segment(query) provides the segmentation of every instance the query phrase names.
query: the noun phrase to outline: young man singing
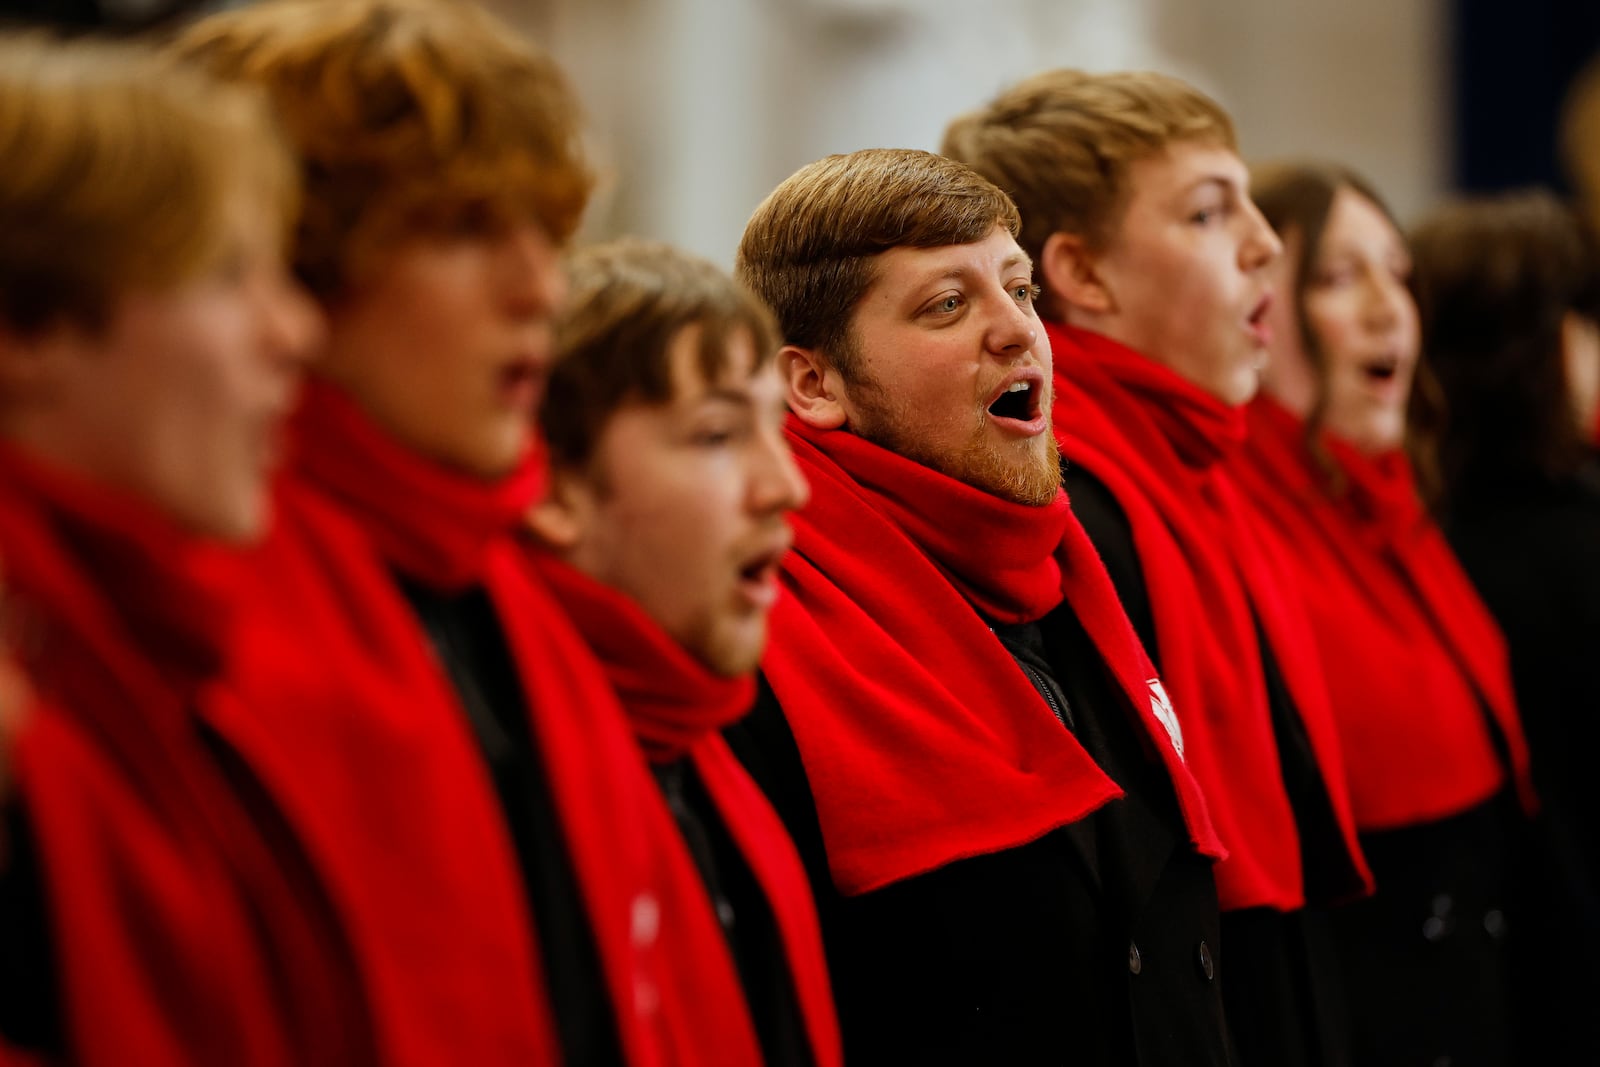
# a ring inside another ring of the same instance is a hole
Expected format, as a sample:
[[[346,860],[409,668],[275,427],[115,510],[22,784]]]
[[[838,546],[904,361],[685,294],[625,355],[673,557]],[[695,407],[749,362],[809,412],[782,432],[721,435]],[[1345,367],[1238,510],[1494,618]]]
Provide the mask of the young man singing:
[[[802,866],[780,822],[730,751],[718,730],[749,711],[782,556],[792,537],[787,518],[808,496],[783,435],[783,390],[775,368],[776,328],[759,301],[710,264],[659,244],[623,241],[586,250],[570,260],[571,299],[557,334],[555,361],[541,417],[552,465],[550,492],[532,518],[545,549],[533,557],[558,598],[605,665],[702,877],[730,952],[708,951],[696,962],[705,980],[699,994],[723,1015],[750,1020],[761,1050],[726,1048],[725,1061],[791,1065],[839,1063],[839,1039],[816,916]]]
[[[1216,971],[1217,915],[1211,860],[1219,852],[1170,707],[1096,557],[1059,492],[1056,449],[1049,430],[1050,346],[1035,312],[1031,262],[1017,244],[1018,214],[1003,192],[964,166],[920,151],[874,150],[823,159],[790,176],[754,213],[739,249],[737,272],[777,313],[792,447],[813,491],[783,570],[758,709],[728,734],[795,836],[818,896],[851,1063],[1227,1063]]]
[[[297,414],[279,527],[256,563],[260,610],[229,681],[239,706],[230,733],[316,854],[362,975],[387,1063],[711,1064],[750,1038],[738,1013],[699,992],[698,971],[722,943],[712,905],[602,670],[527,561],[522,528],[543,481],[532,429],[551,355],[553,322],[566,288],[558,250],[575,227],[589,191],[574,102],[554,63],[474,4],[449,0],[269,0],[202,20],[177,45],[228,77],[265,87],[303,159],[307,195],[293,261],[328,313],[330,344]]]
[[[1270,293],[1265,273],[1281,245],[1251,201],[1231,122],[1214,101],[1176,79],[1154,74],[1089,74],[1058,70],[1025,81],[948,129],[943,149],[1008,190],[1023,212],[1022,244],[1037,265],[1042,309],[1055,357],[1054,423],[1073,507],[1108,566],[1130,616],[1173,693],[1193,768],[1230,857],[1216,868],[1228,960],[1223,988],[1239,1063],[1283,1065],[1348,1064],[1347,1024],[1324,916],[1306,907],[1360,894],[1371,882],[1356,839],[1329,700],[1311,632],[1285,593],[1283,574],[1239,505],[1226,460],[1245,435],[1244,410],[1264,359]]]

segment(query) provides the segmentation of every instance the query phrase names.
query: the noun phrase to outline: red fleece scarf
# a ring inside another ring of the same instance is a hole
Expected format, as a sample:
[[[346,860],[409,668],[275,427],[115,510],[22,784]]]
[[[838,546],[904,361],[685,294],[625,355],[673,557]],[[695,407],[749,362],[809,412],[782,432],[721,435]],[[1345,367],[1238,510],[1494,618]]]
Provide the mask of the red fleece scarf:
[[[1286,565],[1261,544],[1220,461],[1244,440],[1243,416],[1150,359],[1100,335],[1047,323],[1055,360],[1055,429],[1064,457],[1102,481],[1128,517],[1150,600],[1163,676],[1182,715],[1190,765],[1205,791],[1210,811],[1229,856],[1216,871],[1223,910],[1267,906],[1289,911],[1305,904],[1302,860],[1295,820],[1283,782],[1257,633],[1257,620],[1300,715],[1344,835],[1352,892],[1370,889],[1370,877],[1356,841],[1339,746],[1313,636],[1288,593]]]
[[[630,599],[537,550],[532,560],[602,663],[650,760],[664,764],[686,756],[691,760],[723,822],[763,890],[774,914],[816,1062],[822,1067],[841,1063],[840,1039],[816,914],[803,866],[780,820],[721,737],[720,730],[748,713],[756,694],[752,675],[725,678],[712,674],[673,640]],[[736,986],[724,990],[702,982],[701,989],[728,1010],[741,1001],[737,974],[717,975],[718,987],[730,979]],[[708,953],[698,961],[684,961],[708,970],[721,959]]]
[[[1490,739],[1482,708],[1487,707],[1507,743],[1524,803],[1533,803],[1527,751],[1512,691],[1508,658],[1501,635],[1439,531],[1423,510],[1405,457],[1398,452],[1368,459],[1345,443],[1324,435],[1324,443],[1343,476],[1345,491],[1336,499],[1305,445],[1303,421],[1265,397],[1250,405],[1250,445],[1240,467],[1242,486],[1264,518],[1265,528],[1289,547],[1329,678],[1357,822],[1366,831],[1433,821],[1475,806],[1502,788],[1507,775]]]
[[[1169,772],[1192,839],[1205,855],[1221,854],[1203,800],[1151,704],[1155,678],[1099,561],[1062,499],[1044,509],[1009,503],[843,432],[814,432],[790,420],[790,443],[812,489],[811,503],[795,520],[796,546],[783,563],[784,594],[773,611],[773,637],[762,667],[784,709],[804,761],[836,886],[847,895],[867,892],[965,858],[1020,846],[1083,817],[1122,793],[1054,716],[963,593],[999,617],[1015,622],[1037,618],[1066,598],[1122,689]]]
[[[297,426],[299,467],[284,491],[281,528],[254,571],[277,609],[249,633],[247,667],[238,671],[240,707],[227,726],[256,741],[264,773],[293,800],[300,826],[316,841],[353,941],[362,955],[393,1057],[409,1064],[559,1062],[536,943],[513,847],[490,777],[447,676],[392,573],[444,591],[479,583],[492,601],[527,699],[531,729],[592,928],[628,1064],[759,1063],[759,1048],[749,1019],[701,986],[711,958],[731,960],[699,877],[600,666],[531,567],[515,533],[540,481],[530,466],[501,484],[480,483],[430,464],[393,441],[338,392],[318,384],[309,389]]]
[[[220,667],[229,623],[229,559],[134,501],[0,447],[0,555],[5,559],[7,633],[40,698],[13,751],[14,789],[31,825],[47,906],[69,1062],[85,1064],[358,1064],[372,1060],[361,1026],[362,1008],[331,917],[294,873],[303,869],[263,832],[260,810],[219,767],[193,716]]]

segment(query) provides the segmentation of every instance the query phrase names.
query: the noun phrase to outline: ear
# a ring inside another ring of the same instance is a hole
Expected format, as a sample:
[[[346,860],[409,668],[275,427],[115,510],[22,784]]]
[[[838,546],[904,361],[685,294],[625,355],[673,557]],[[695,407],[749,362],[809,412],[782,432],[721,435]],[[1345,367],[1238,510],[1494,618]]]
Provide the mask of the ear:
[[[594,509],[594,493],[586,480],[566,469],[552,469],[548,490],[544,498],[527,513],[526,524],[540,542],[559,556],[569,557],[585,538]]]
[[[847,420],[847,412],[842,401],[843,389],[838,377],[813,350],[786,344],[777,355],[778,367],[786,382],[786,399],[789,407],[799,420],[814,429],[832,430],[842,427]]]
[[[1082,237],[1058,230],[1047,238],[1042,250],[1038,268],[1046,289],[1058,302],[1063,316],[1069,309],[1099,315],[1115,310],[1115,301],[1097,269],[1096,258]]]

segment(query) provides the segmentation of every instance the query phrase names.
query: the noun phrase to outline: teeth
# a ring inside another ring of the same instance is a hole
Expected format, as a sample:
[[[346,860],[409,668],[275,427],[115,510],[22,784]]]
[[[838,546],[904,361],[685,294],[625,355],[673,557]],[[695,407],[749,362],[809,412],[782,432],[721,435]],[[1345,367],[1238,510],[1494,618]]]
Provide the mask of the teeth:
[[[1025,391],[1029,388],[1028,382],[1023,381],[1016,382],[1006,390],[1009,393],[1013,393]]]

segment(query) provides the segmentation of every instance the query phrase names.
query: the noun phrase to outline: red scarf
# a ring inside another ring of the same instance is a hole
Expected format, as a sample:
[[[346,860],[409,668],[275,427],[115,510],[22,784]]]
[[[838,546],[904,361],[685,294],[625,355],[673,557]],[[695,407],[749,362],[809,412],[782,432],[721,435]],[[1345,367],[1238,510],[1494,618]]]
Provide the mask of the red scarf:
[[[292,798],[300,825],[316,839],[350,933],[363,957],[393,1058],[409,1063],[559,1063],[542,970],[513,845],[490,778],[455,692],[392,573],[443,591],[480,583],[494,606],[528,703],[531,729],[592,929],[628,1064],[759,1063],[759,1049],[749,1020],[695,984],[726,946],[697,873],[602,670],[532,567],[515,533],[540,483],[532,461],[511,479],[489,485],[449,472],[414,455],[375,427],[351,402],[325,384],[310,387],[298,425],[298,466],[283,495],[283,523],[254,572],[276,608],[248,635],[249,665],[238,672],[241,707],[229,726],[254,739],[276,785]]]
[[[1344,493],[1336,499],[1305,445],[1303,421],[1265,397],[1250,405],[1250,445],[1240,466],[1241,485],[1263,517],[1264,529],[1289,546],[1330,683],[1357,822],[1366,831],[1433,821],[1478,805],[1503,787],[1506,776],[1484,720],[1486,706],[1506,741],[1524,803],[1533,804],[1527,752],[1512,691],[1508,658],[1501,635],[1439,531],[1422,508],[1407,460],[1399,451],[1368,459],[1344,442],[1325,435],[1322,441],[1343,475]]]
[[[1270,712],[1257,621],[1301,717],[1344,837],[1353,891],[1370,890],[1370,876],[1356,841],[1339,746],[1313,636],[1287,592],[1285,564],[1263,544],[1243,511],[1221,460],[1243,443],[1243,416],[1151,359],[1097,334],[1049,322],[1055,365],[1054,427],[1064,456],[1103,483],[1128,517],[1149,596],[1163,676],[1183,717],[1189,763],[1204,789],[1210,810],[1229,855],[1216,871],[1223,910],[1265,906],[1289,911],[1306,903],[1297,827],[1284,785]]]
[[[790,438],[798,464],[811,483],[811,504],[795,518],[796,546],[782,565],[784,590],[773,612],[773,636],[763,666],[795,736],[813,793],[835,884],[846,894],[864,893],[964,858],[1018,847],[1088,814],[1122,793],[1054,716],[972,605],[1010,622],[1036,619],[1066,598],[1137,713],[1138,720],[1172,776],[1178,801],[1196,847],[1208,856],[1221,854],[1198,790],[1151,706],[1154,676],[1097,557],[1061,499],[1044,508],[1004,501],[844,432],[813,432],[790,419]]]
[[[634,601],[540,551],[531,554],[535,565],[601,661],[651,762],[666,763],[688,756],[722,820],[764,892],[776,920],[793,983],[818,1067],[840,1064],[842,1052],[818,923],[804,869],[782,823],[722,738],[720,731],[746,714],[756,698],[753,675],[725,678],[711,673],[665,633]],[[705,972],[698,988],[726,1011],[741,1002],[737,973],[724,972],[722,954],[705,953],[700,959],[682,961]]]
[[[0,555],[5,559],[7,631],[40,701],[16,741],[13,788],[28,817],[41,868],[69,1062],[87,1064],[336,1064],[369,1062],[361,1002],[333,919],[296,873],[305,867],[261,826],[261,810],[221,771],[194,718],[197,706],[223,665],[234,563],[222,551],[187,536],[141,502],[92,486],[5,447],[0,449]]]

